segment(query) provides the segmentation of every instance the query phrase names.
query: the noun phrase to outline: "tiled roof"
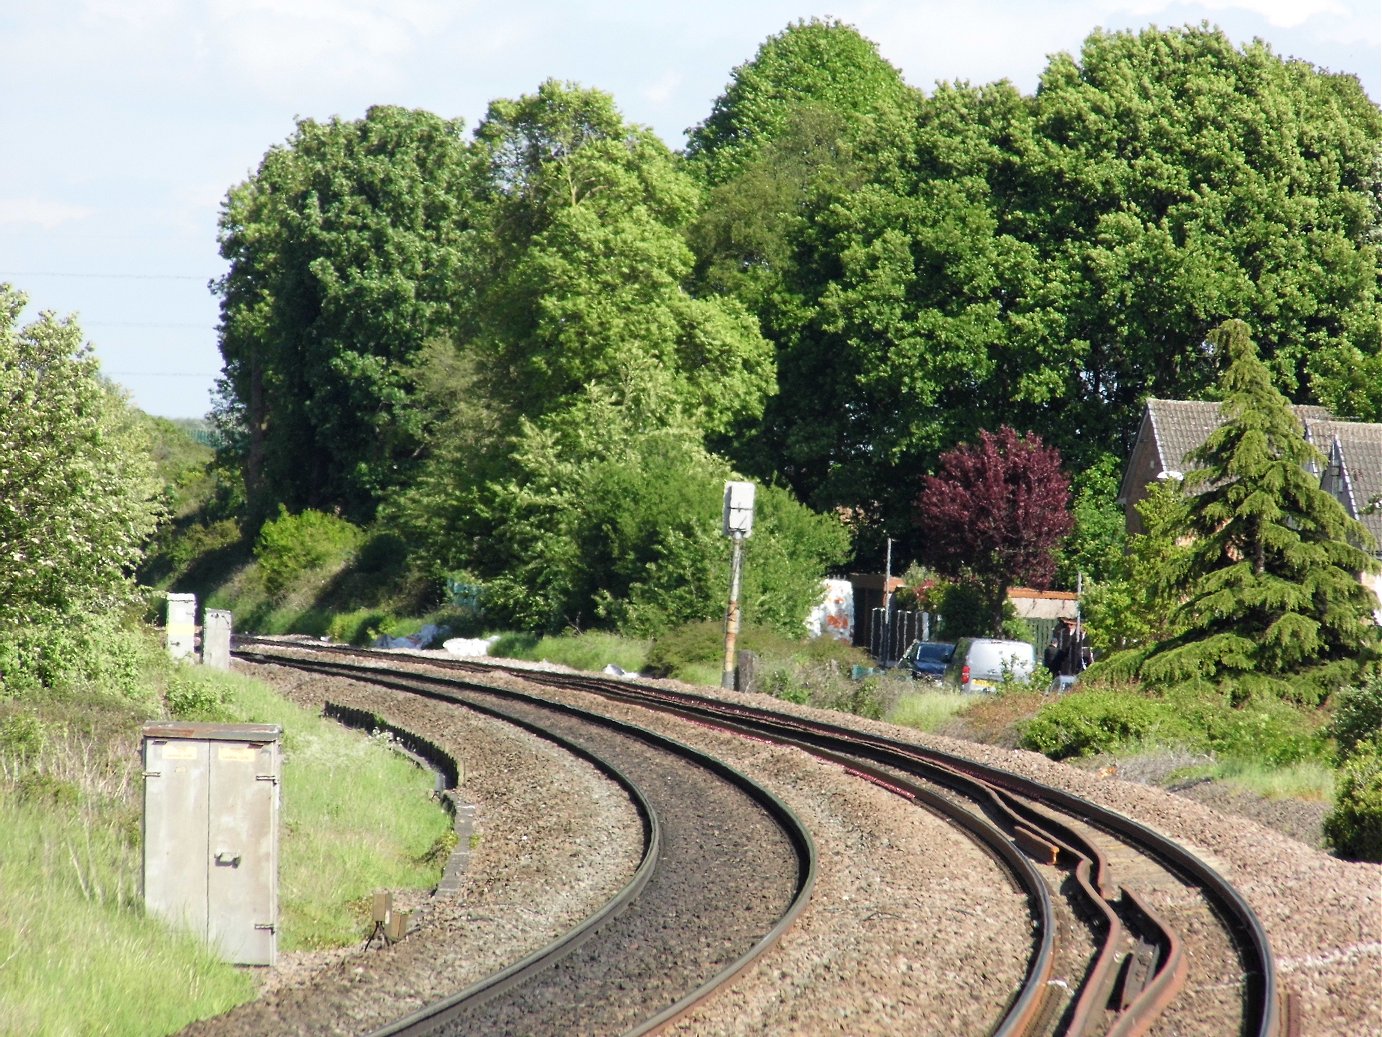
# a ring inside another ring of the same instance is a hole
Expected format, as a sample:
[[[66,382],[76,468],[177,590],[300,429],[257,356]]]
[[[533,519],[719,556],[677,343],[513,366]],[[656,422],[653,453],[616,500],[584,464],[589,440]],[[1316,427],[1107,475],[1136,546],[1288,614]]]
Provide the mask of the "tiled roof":
[[[1219,404],[1215,402],[1148,399],[1147,414],[1153,430],[1155,444],[1163,471],[1187,472],[1199,466],[1188,460],[1189,453],[1201,445],[1220,423]],[[1333,422],[1326,408],[1317,406],[1297,405],[1292,408],[1308,430],[1315,422],[1326,421],[1334,426],[1350,423]],[[1327,446],[1320,449],[1327,453]]]
[[[1372,505],[1382,499],[1382,424],[1326,420],[1311,421],[1308,426],[1309,439],[1329,459],[1330,464],[1322,478],[1322,484],[1339,498],[1382,544],[1382,514]]]
[[[1321,474],[1322,485],[1337,497],[1355,518],[1359,519],[1382,544],[1382,515],[1372,509],[1371,504],[1382,499],[1382,424],[1364,423],[1335,420],[1324,407],[1298,405],[1293,408],[1302,423],[1306,437],[1327,459],[1325,470]],[[1148,399],[1146,415],[1153,434],[1153,443],[1162,471],[1184,473],[1196,467],[1186,456],[1202,443],[1220,422],[1219,403],[1213,402]]]

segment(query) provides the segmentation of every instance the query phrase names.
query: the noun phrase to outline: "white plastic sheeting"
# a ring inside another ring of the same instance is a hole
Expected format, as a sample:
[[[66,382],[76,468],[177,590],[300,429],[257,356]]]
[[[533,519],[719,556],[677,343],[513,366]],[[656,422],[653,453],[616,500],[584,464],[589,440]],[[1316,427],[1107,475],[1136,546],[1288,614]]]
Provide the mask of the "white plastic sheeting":
[[[847,580],[826,578],[823,582],[823,593],[821,602],[814,607],[804,623],[811,637],[829,637],[848,642],[853,640],[855,614],[852,584]]]

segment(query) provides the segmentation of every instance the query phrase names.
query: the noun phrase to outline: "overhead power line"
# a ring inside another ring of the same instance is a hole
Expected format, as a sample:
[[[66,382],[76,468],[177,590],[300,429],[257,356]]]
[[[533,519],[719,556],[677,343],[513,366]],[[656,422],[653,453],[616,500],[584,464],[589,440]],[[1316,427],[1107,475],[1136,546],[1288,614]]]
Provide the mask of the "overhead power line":
[[[57,271],[0,271],[0,277],[45,277],[68,278],[101,279],[178,280],[202,281],[208,279],[199,275],[121,273],[61,272]]]

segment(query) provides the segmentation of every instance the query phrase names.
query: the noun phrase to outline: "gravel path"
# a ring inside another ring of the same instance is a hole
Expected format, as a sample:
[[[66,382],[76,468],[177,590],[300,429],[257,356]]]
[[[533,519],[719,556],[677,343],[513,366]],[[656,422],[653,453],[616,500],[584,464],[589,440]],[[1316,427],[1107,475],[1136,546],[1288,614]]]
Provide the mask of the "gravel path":
[[[603,702],[601,709],[706,749],[771,787],[810,827],[823,858],[811,907],[768,957],[673,1032],[690,1035],[986,1033],[1004,999],[1017,987],[1028,952],[1018,937],[1028,913],[1017,893],[995,891],[996,866],[970,843],[927,812],[809,757]],[[391,721],[453,749],[465,769],[460,798],[476,805],[476,845],[457,895],[418,898],[418,930],[391,949],[287,955],[268,973],[261,1001],[186,1031],[195,1034],[361,1033],[410,1011],[440,985],[458,988],[553,938],[621,885],[634,866],[636,823],[628,807],[593,770],[545,749],[540,741],[432,705],[399,701],[386,712]],[[1266,925],[1284,983],[1301,996],[1304,1037],[1382,1037],[1382,866],[1341,862],[1287,835],[1161,789],[1055,763],[1039,755],[931,736],[831,713],[832,721],[950,751],[1038,778],[1122,812],[1176,839],[1213,862],[1243,893]],[[254,666],[303,704],[374,696],[337,683]],[[457,917],[470,935],[459,949],[428,934],[451,931]],[[765,698],[697,687],[693,691],[764,705]],[[569,691],[545,693],[590,707],[596,700]],[[781,711],[820,716],[818,711],[777,702]],[[332,1005],[330,1020],[311,1016],[313,1006]],[[427,966],[434,978],[415,978]]]

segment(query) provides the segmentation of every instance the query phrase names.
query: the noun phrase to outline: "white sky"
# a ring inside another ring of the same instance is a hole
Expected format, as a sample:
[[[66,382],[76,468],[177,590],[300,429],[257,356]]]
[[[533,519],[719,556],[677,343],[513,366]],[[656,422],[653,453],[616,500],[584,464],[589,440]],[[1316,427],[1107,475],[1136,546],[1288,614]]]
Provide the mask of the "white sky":
[[[216,341],[217,303],[206,284],[224,271],[215,242],[217,213],[228,188],[251,175],[267,149],[292,135],[296,117],[358,119],[372,104],[395,104],[463,119],[472,130],[491,99],[528,94],[549,76],[607,90],[628,120],[650,126],[672,147],[683,146],[685,130],[705,118],[736,66],[752,59],[762,41],[800,19],[830,16],[857,27],[913,85],[929,91],[938,80],[983,83],[1005,78],[1030,93],[1052,52],[1076,53],[1091,30],[1213,23],[1239,44],[1260,36],[1279,54],[1357,76],[1375,103],[1382,97],[1382,0],[873,0],[844,0],[825,10],[770,0],[665,5],[644,0],[513,0],[505,5],[449,0],[0,0],[0,97],[4,98],[0,170],[0,277],[30,296],[25,323],[41,309],[76,315],[108,374],[129,389],[136,406],[165,417],[203,417],[220,364]]]

